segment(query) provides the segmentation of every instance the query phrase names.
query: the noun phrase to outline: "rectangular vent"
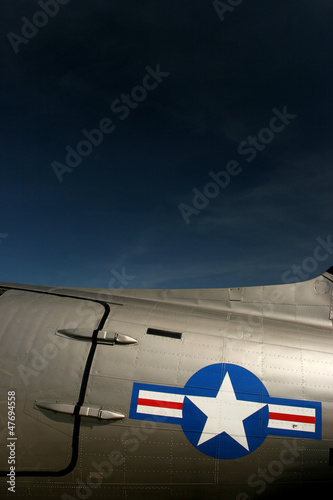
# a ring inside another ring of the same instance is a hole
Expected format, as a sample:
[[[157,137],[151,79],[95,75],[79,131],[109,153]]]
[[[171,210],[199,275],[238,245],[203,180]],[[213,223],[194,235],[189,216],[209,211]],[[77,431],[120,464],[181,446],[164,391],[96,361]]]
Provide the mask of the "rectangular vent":
[[[182,337],[182,333],[170,331],[163,330],[159,329],[149,328],[147,330],[147,334],[152,335],[162,336],[165,337],[177,339],[181,339]]]

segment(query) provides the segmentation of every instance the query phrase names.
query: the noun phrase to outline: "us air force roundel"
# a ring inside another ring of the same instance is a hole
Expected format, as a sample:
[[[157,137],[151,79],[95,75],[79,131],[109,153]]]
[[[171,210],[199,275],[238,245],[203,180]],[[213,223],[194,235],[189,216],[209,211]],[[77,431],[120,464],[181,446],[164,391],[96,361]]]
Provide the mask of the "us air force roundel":
[[[248,370],[236,365],[219,363],[202,368],[191,377],[183,388],[146,384],[134,383],[129,417],[132,419],[149,420],[181,425],[184,433],[191,444],[204,454],[219,459],[230,459],[239,458],[251,453],[261,445],[268,435],[275,435],[304,438],[321,439],[321,403],[301,400],[293,400],[270,397],[267,390],[258,377]]]

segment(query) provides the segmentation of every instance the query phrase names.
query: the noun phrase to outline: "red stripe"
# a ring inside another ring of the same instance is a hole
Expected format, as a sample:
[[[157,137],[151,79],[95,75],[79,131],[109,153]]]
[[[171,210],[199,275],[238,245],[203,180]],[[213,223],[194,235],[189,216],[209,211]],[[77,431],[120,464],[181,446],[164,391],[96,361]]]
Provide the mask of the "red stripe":
[[[147,406],[160,407],[172,409],[182,409],[183,405],[183,403],[168,401],[164,401],[148,399],[139,398],[138,401],[138,405],[143,405]]]
[[[295,422],[308,423],[315,424],[315,417],[309,416],[299,415],[295,415],[279,413],[269,413],[269,418],[271,419],[285,421],[291,421]]]

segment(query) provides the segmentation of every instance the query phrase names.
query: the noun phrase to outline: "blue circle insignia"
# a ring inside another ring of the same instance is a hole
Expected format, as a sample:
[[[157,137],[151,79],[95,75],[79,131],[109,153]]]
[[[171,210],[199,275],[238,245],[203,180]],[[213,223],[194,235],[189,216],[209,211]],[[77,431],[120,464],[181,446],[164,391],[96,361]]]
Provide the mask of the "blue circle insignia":
[[[267,399],[269,395],[265,387],[258,377],[248,370],[239,366],[231,364],[213,364],[198,371],[190,378],[185,386],[186,394],[183,405],[182,428],[189,442],[200,451],[209,456],[220,459],[234,459],[250,454],[263,443],[268,433],[267,429],[269,414]]]

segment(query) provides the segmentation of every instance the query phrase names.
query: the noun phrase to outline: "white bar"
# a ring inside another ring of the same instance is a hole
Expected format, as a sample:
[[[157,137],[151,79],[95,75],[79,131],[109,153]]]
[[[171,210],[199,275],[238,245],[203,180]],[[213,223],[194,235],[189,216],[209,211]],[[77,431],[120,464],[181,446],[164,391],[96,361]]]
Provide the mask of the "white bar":
[[[275,420],[270,419],[268,423],[268,428],[280,429],[283,430],[288,430],[304,432],[315,432],[316,428],[315,424],[306,423],[298,422]]]
[[[281,405],[269,404],[269,413],[279,413],[293,415],[299,415],[315,417],[316,413],[316,412],[315,408],[298,407],[292,406]]]
[[[158,392],[152,391],[140,390],[139,392],[138,399],[148,399],[162,401],[166,401],[183,403],[185,396],[186,395],[169,393]]]
[[[138,405],[137,408],[137,413],[149,414],[151,415],[164,416],[169,417],[182,418],[182,410],[178,409],[174,409],[159,407],[155,407],[143,405]]]

